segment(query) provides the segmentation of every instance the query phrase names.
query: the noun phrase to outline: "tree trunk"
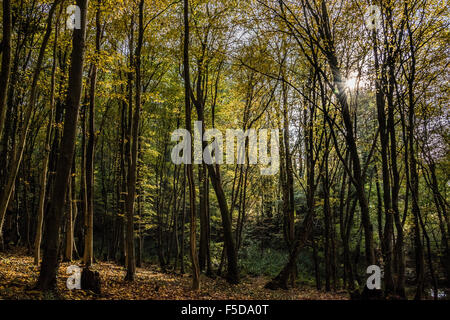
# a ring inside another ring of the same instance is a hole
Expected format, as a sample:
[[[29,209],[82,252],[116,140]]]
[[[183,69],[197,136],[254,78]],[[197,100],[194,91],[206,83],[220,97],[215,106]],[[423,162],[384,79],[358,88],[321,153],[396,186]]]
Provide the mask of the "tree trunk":
[[[56,58],[57,42],[59,31],[58,23],[56,27],[54,44],[53,49],[53,60],[51,78],[50,105],[50,113],[47,125],[44,152],[43,165],[41,173],[40,186],[38,210],[37,216],[36,232],[34,244],[34,264],[39,266],[40,260],[40,250],[42,238],[42,229],[43,225],[47,185],[47,177],[50,155],[50,146],[52,127],[55,110],[55,85],[56,63]]]
[[[345,137],[349,151],[353,166],[353,180],[355,184],[356,192],[360,207],[362,223],[364,228],[366,264],[369,266],[375,264],[375,259],[373,243],[372,226],[370,219],[369,210],[366,195],[364,188],[364,182],[359,155],[356,143],[353,125],[347,100],[347,96],[342,75],[336,55],[333,40],[330,29],[328,13],[325,0],[322,3],[322,12],[323,28],[321,36],[326,44],[324,52],[333,75],[333,82],[336,89],[335,94],[341,107],[341,113],[343,120],[346,133]]]
[[[74,222],[73,216],[72,197],[72,188],[76,186],[72,186],[73,179],[69,178],[68,181],[68,187],[66,205],[66,237],[64,257],[64,261],[71,262],[73,257],[74,230],[73,226]]]
[[[94,205],[94,164],[96,135],[95,132],[95,105],[96,99],[95,95],[97,79],[98,57],[100,50],[101,26],[100,19],[101,11],[100,13],[101,0],[98,0],[96,6],[96,38],[95,42],[96,46],[95,51],[96,56],[94,62],[91,66],[89,98],[89,122],[88,139],[86,153],[86,180],[87,212],[87,227],[85,240],[84,259],[84,264],[88,267],[94,262],[93,241],[93,227]]]
[[[190,252],[192,264],[192,268],[193,282],[192,286],[193,290],[200,290],[200,283],[199,278],[200,274],[196,244],[196,217],[195,194],[195,190],[192,160],[186,166],[187,176],[189,187],[190,211]],[[190,79],[189,62],[189,4],[188,0],[184,0],[184,53],[183,55],[185,95],[185,121],[186,129],[192,136],[191,117],[190,90],[191,86]]]
[[[80,104],[82,88],[82,81],[85,47],[85,36],[88,5],[88,0],[77,0],[76,4],[80,7],[81,13],[81,29],[75,29],[73,32],[73,44],[71,66],[69,76],[69,83],[66,104],[66,112],[64,122],[64,131],[61,143],[61,148],[56,171],[55,182],[46,223],[46,245],[41,266],[38,282],[38,287],[42,290],[49,290],[56,289],[56,279],[59,263],[58,259],[59,245],[59,237],[61,221],[63,214],[68,182],[72,165],[74,151],[79,108]]]
[[[205,164],[201,164],[198,171],[199,179],[199,183],[200,187],[199,192],[200,219],[200,231],[199,254],[199,263],[200,271],[205,270],[207,261],[207,224],[208,226],[207,217],[207,203],[206,199],[207,185],[207,172]]]
[[[127,208],[127,271],[126,280],[130,281],[134,281],[136,270],[134,236],[134,209],[136,190],[136,179],[138,154],[139,136],[140,111],[141,105],[141,52],[143,43],[144,29],[144,24],[143,20],[144,16],[144,0],[139,1],[139,20],[138,39],[135,57],[136,86],[135,107],[132,123],[132,125],[131,161],[128,170],[128,191],[126,204]]]
[[[391,191],[389,166],[388,157],[389,133],[386,126],[385,103],[383,91],[387,89],[382,86],[382,77],[380,74],[385,71],[380,71],[377,46],[376,35],[374,30],[373,35],[374,46],[375,68],[377,76],[376,83],[376,100],[380,138],[382,168],[383,188],[383,196],[385,220],[384,237],[379,239],[382,241],[382,249],[385,264],[384,267],[385,274],[384,278],[386,295],[393,293],[395,289],[394,287],[392,263],[393,255],[393,241],[392,237],[393,233],[393,215],[390,189]]]
[[[2,136],[5,123],[6,113],[6,107],[9,79],[11,67],[11,43],[12,25],[11,4],[11,0],[3,0],[3,28],[2,51],[2,62],[0,74],[0,136]],[[0,231],[0,237],[1,235],[1,229]]]
[[[301,230],[298,231],[297,236],[290,251],[288,262],[277,276],[265,285],[266,288],[275,290],[279,288],[288,289],[288,280],[296,266],[296,261],[301,250],[306,244],[313,226],[313,220],[315,212],[315,201],[314,196],[316,187],[315,178],[314,144],[314,139],[313,122],[315,110],[315,105],[310,105],[309,110],[309,118],[305,109],[304,114],[304,124],[305,131],[304,135],[306,152],[306,166],[307,184],[306,191],[307,211],[302,224]]]
[[[184,265],[184,261],[185,235],[185,231],[186,209],[186,165],[184,165],[183,168],[183,185],[182,206],[182,214],[181,229],[180,250],[180,257],[179,255],[180,263],[180,273],[183,274],[185,273]]]

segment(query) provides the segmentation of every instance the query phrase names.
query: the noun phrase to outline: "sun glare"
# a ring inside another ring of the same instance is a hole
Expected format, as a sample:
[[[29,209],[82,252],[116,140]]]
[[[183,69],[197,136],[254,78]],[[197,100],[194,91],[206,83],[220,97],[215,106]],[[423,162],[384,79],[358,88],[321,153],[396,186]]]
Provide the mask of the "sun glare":
[[[355,89],[357,84],[357,80],[356,77],[352,77],[348,79],[347,79],[345,83],[345,87],[351,90]]]

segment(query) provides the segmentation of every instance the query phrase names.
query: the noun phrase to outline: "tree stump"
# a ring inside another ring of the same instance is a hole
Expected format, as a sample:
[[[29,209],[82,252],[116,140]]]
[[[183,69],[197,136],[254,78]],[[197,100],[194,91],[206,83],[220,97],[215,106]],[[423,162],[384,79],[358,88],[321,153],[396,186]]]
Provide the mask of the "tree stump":
[[[97,294],[101,294],[101,281],[100,277],[99,272],[91,270],[87,267],[82,270],[81,279],[81,289],[84,290],[90,290]]]

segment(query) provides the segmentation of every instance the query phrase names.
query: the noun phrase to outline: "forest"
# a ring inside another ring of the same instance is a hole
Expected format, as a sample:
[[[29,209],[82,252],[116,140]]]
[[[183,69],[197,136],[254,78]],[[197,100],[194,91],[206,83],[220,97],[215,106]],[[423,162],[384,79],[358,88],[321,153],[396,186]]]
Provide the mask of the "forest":
[[[2,0],[0,38],[0,300],[55,299],[266,299],[296,300],[399,299],[431,300],[450,299],[450,141],[449,76],[450,20],[447,0],[95,0]],[[81,283],[83,290],[70,289],[71,271]],[[369,270],[381,279],[374,288]]]

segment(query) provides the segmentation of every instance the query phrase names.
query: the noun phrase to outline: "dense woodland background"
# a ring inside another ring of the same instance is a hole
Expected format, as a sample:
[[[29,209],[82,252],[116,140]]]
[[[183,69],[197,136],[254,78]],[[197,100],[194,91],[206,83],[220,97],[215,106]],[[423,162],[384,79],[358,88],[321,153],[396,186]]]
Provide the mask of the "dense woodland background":
[[[243,276],[266,276],[269,290],[309,285],[327,291],[363,289],[367,280],[366,267],[376,264],[383,268],[383,290],[385,295],[421,299],[450,286],[449,147],[449,3],[438,0],[379,1],[343,0],[324,1],[314,0],[175,0],[77,0],[81,15],[80,29],[68,30],[66,9],[73,2],[62,0],[3,0],[1,25],[0,116],[0,249],[9,252],[25,247],[39,267],[38,290],[55,289],[60,260],[93,265],[101,261],[114,261],[126,270],[126,281],[135,282],[136,267],[157,263],[163,272],[191,273],[193,290],[201,288],[200,272],[210,277],[225,277],[230,284],[237,284]],[[202,120],[206,129],[280,129],[280,171],[274,176],[260,175],[259,165],[173,165],[171,133],[179,127],[192,131],[193,121]],[[370,4],[380,7],[379,22],[366,19]]]

